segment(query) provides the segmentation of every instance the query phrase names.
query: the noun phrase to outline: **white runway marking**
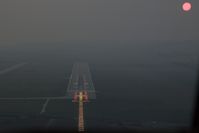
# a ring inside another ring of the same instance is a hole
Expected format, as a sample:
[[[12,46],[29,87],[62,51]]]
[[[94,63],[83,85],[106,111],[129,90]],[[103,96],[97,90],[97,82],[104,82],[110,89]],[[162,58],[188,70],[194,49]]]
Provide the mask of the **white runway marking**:
[[[42,109],[40,113],[41,114],[45,112],[46,110],[47,104],[48,104],[50,99],[48,98],[43,105]]]
[[[3,70],[0,70],[0,75],[4,74],[17,69],[27,64],[28,63],[19,63],[21,64],[17,64],[7,68]]]

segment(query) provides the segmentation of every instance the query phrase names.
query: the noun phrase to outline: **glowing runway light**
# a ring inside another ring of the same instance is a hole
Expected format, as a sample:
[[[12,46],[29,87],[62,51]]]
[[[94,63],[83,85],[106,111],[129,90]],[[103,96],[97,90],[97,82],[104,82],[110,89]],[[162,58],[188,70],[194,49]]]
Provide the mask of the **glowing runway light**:
[[[186,2],[182,5],[182,9],[185,11],[190,11],[192,7],[191,3],[190,2]]]

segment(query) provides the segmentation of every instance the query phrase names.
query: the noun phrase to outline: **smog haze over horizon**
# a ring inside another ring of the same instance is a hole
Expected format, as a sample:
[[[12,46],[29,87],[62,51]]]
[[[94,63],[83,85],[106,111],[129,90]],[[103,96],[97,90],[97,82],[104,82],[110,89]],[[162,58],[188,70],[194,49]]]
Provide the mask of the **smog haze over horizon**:
[[[82,42],[82,43],[90,41],[120,41],[131,42],[135,40],[178,40],[198,40],[199,36],[199,30],[198,26],[199,20],[198,14],[199,10],[198,6],[199,2],[196,0],[189,0],[192,4],[192,10],[188,12],[184,12],[182,9],[182,4],[186,1],[182,0],[128,0],[123,1],[119,0],[96,0],[92,1],[86,0],[82,1],[70,0],[41,0],[28,1],[26,0],[2,0],[0,3],[0,16],[1,20],[0,41],[2,43],[45,42],[55,42],[70,43],[71,41]]]

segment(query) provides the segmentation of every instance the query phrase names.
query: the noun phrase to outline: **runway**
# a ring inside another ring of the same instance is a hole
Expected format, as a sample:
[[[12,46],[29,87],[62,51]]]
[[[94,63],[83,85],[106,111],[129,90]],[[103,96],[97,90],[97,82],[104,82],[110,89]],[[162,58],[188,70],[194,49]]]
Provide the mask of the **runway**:
[[[81,62],[78,62],[74,63],[71,76],[69,82],[67,90],[67,95],[69,98],[73,98],[73,96],[74,96],[76,92],[85,91],[88,93],[89,99],[96,99],[95,89],[93,83],[91,75],[89,68],[89,65],[87,63]]]

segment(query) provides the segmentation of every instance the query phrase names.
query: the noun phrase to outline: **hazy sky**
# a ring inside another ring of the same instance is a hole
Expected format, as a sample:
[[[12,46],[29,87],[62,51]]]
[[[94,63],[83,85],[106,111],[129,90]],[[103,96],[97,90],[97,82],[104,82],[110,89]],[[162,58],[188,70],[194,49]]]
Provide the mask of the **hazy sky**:
[[[188,12],[182,12],[181,5],[186,0],[0,0],[0,43],[11,42],[66,42],[69,40],[84,41],[93,40],[137,40],[199,40],[199,0],[189,0],[193,5],[192,11]]]

